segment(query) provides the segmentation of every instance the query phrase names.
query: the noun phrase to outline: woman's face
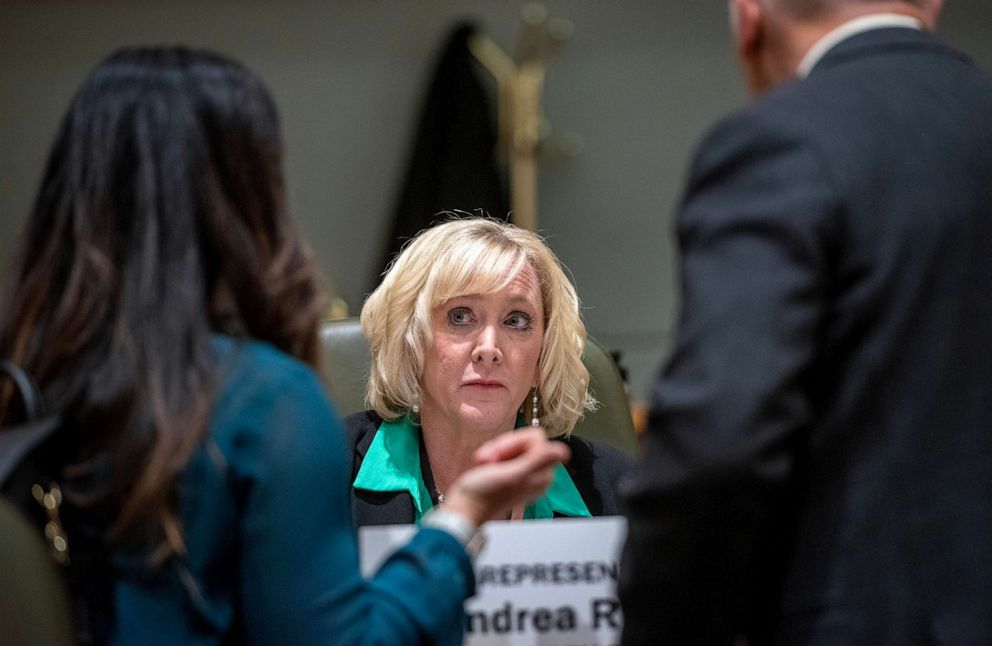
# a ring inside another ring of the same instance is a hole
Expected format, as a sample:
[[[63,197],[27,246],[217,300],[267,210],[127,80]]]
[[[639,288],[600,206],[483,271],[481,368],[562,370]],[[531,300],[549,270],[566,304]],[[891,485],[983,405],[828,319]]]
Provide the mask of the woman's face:
[[[422,392],[421,419],[426,427],[443,420],[449,427],[487,434],[513,429],[516,413],[529,392],[538,382],[538,364],[544,333],[544,314],[540,290],[534,268],[528,263],[505,289],[494,293],[457,296],[438,306],[431,314],[432,340],[427,349],[421,382]]]

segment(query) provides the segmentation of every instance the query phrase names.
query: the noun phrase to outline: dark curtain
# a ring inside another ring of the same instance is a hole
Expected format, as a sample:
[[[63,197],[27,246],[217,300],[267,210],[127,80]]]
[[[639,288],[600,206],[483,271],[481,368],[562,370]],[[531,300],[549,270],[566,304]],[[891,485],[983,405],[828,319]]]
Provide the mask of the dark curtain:
[[[478,76],[487,73],[475,60],[468,48],[469,38],[478,30],[473,24],[461,23],[450,33],[438,58],[418,123],[400,192],[395,203],[384,251],[372,284],[378,284],[381,273],[404,243],[421,230],[442,219],[440,212],[458,210],[506,218],[509,210],[503,175],[495,156],[497,136],[491,97]]]

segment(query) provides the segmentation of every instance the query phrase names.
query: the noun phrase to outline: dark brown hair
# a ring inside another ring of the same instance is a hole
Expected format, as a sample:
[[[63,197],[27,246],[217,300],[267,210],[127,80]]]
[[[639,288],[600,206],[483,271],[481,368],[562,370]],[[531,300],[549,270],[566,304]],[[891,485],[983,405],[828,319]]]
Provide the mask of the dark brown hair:
[[[59,130],[21,244],[18,265],[0,329],[0,355],[22,365],[40,385],[50,407],[63,413],[78,445],[77,465],[92,458],[111,467],[94,502],[115,511],[109,538],[115,541],[135,539],[158,548],[158,560],[184,546],[175,506],[177,478],[204,436],[218,375],[209,337],[219,331],[266,341],[313,365],[318,357],[317,327],[323,303],[309,256],[287,211],[281,165],[281,144],[275,104],[259,78],[237,62],[209,52],[165,47],[124,49],[113,54],[93,70],[73,100]],[[0,420],[14,408],[0,397]]]

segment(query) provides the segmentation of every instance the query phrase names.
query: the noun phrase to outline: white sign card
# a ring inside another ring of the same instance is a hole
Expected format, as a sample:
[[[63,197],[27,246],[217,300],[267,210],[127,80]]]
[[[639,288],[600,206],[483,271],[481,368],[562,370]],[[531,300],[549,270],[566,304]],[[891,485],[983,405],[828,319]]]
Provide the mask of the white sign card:
[[[477,594],[466,602],[466,646],[612,646],[619,643],[622,617],[616,590],[620,552],[626,535],[626,519],[622,517],[602,517],[590,519],[562,519],[525,521],[490,521],[483,526],[486,542],[475,562]],[[364,527],[358,532],[363,575],[370,576],[392,551],[406,542],[417,528],[412,525]]]

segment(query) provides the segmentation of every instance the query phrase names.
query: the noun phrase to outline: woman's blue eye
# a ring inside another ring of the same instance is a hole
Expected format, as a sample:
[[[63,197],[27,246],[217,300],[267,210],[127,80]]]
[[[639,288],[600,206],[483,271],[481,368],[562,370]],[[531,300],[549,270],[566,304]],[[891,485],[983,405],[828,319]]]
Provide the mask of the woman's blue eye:
[[[515,329],[522,330],[530,329],[532,323],[532,319],[528,314],[521,312],[515,312],[508,317],[505,321],[506,324]]]
[[[471,312],[466,308],[461,307],[452,309],[448,313],[448,322],[457,325],[462,325],[471,322]]]

